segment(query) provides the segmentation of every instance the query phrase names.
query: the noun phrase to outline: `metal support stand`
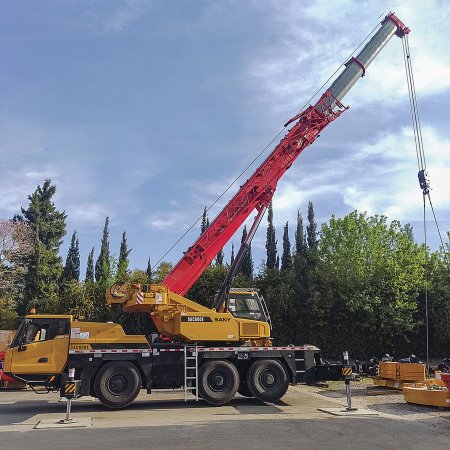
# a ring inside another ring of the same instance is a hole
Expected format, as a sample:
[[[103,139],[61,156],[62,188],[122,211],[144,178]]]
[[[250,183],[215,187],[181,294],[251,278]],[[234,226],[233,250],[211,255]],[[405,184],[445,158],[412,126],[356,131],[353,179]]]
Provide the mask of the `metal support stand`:
[[[357,408],[353,408],[352,406],[351,391],[351,387],[350,380],[345,380],[346,387],[347,405],[346,410],[349,411],[356,411],[359,409]]]
[[[75,419],[71,418],[71,412],[72,400],[75,394],[75,384],[73,387],[73,393],[72,391],[72,387],[67,386],[69,382],[70,383],[74,383],[75,369],[71,368],[70,370],[69,368],[69,377],[68,382],[66,385],[65,389],[66,395],[67,400],[66,415],[65,419],[58,420],[58,424],[65,424],[74,423],[78,422]]]
[[[62,424],[66,423],[75,423],[76,421],[76,420],[70,417],[71,413],[72,398],[68,398],[70,399],[67,399],[66,416],[65,419],[62,419],[57,422]]]
[[[349,360],[348,351],[344,351],[343,354],[344,363],[343,374],[345,378],[346,392],[347,400],[347,404],[346,411],[357,411],[357,408],[353,408],[352,406],[351,391],[352,369]]]

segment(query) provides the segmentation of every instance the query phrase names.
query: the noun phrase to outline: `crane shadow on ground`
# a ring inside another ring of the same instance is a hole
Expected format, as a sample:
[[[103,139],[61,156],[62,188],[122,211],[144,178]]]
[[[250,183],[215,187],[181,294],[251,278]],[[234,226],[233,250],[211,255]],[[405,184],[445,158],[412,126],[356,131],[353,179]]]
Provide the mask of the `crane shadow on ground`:
[[[126,408],[129,413],[142,412],[154,412],[181,411],[189,409],[204,410],[206,413],[209,408],[211,415],[270,414],[278,414],[283,413],[282,406],[290,406],[281,400],[275,403],[264,403],[252,398],[238,396],[223,408],[212,406],[201,400],[189,399],[186,403],[185,399],[164,399],[144,400],[139,398]],[[26,422],[37,415],[56,414],[64,415],[66,410],[66,403],[65,399],[59,402],[57,398],[51,399],[29,398],[3,403],[0,408],[0,426],[6,426]],[[75,399],[72,404],[72,414],[88,414],[97,413],[120,414],[122,410],[114,411],[106,409],[98,400],[88,397],[84,397],[79,399]]]

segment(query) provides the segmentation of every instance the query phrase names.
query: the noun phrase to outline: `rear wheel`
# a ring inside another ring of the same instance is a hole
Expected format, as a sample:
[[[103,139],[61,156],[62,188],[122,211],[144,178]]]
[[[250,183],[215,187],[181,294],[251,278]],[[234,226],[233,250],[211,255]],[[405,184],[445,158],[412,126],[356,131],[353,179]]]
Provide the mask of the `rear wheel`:
[[[95,393],[102,404],[111,409],[120,409],[129,405],[137,396],[141,388],[141,377],[137,368],[131,363],[127,361],[113,361],[104,365],[99,371],[96,377],[94,385]]]
[[[211,405],[222,405],[227,403],[234,398],[239,386],[239,374],[237,368],[232,364],[225,360],[209,360],[200,367],[198,379],[199,384],[198,388],[201,398]]]
[[[283,397],[287,390],[289,385],[289,380],[284,366],[278,360],[256,360],[251,366],[248,372],[247,381],[247,385],[249,389],[258,400],[265,402],[273,402],[278,400]]]

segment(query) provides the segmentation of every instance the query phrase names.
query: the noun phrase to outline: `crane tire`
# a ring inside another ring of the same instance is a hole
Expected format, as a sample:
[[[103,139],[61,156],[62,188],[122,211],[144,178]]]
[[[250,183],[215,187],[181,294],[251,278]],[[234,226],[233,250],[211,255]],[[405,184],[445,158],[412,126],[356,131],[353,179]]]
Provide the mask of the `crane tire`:
[[[200,367],[198,379],[199,386],[198,387],[200,397],[208,403],[215,406],[224,405],[233,399],[239,387],[239,374],[237,368],[231,363],[225,360],[209,360]]]
[[[249,369],[247,379],[247,385],[250,392],[259,400],[265,402],[274,402],[282,398],[288,389],[289,383],[288,376],[284,367],[278,360],[261,359],[259,360],[255,360]]]
[[[97,397],[103,405],[110,409],[119,409],[124,408],[130,404],[137,396],[141,388],[141,377],[139,371],[133,363],[126,361],[111,361],[102,366],[96,376],[94,384],[94,389]]]

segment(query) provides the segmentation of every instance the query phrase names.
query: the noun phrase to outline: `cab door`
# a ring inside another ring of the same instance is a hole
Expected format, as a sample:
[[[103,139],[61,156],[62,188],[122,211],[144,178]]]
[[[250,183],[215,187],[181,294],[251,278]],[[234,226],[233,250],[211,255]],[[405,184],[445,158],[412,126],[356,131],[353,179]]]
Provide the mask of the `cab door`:
[[[27,318],[20,330],[21,334],[20,338],[14,340],[11,349],[10,372],[14,374],[50,374],[59,373],[64,367],[67,360],[69,340],[70,319],[56,318],[42,318]]]

